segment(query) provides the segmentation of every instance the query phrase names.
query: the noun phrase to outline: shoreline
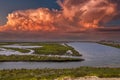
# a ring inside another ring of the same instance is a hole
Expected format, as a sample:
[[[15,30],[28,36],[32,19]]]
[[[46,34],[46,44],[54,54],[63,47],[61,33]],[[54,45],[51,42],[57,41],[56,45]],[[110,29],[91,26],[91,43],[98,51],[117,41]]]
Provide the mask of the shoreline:
[[[81,59],[77,60],[0,60],[0,62],[79,62],[84,61],[84,59]]]
[[[120,43],[110,42],[96,42],[99,44],[112,47],[120,49]]]
[[[57,56],[59,57],[53,56],[42,56],[28,55],[12,55],[8,56],[2,55],[0,57],[0,62],[73,62],[84,61],[84,59],[80,58],[75,58],[73,57],[74,58],[70,57],[61,57]]]

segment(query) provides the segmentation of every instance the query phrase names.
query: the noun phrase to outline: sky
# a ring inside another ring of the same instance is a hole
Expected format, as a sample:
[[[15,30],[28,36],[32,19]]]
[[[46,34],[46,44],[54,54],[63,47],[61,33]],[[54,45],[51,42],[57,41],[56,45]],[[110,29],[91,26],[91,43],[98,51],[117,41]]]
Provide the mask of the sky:
[[[61,41],[68,40],[86,41],[95,40],[113,40],[120,41],[120,5],[120,0],[37,0],[0,0],[0,41]]]

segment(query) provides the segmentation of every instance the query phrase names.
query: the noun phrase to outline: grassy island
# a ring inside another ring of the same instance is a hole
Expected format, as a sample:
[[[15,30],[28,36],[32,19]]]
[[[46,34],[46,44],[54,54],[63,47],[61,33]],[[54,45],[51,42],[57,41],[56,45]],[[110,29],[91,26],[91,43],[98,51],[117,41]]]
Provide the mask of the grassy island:
[[[40,48],[34,48],[35,54],[39,54],[50,55],[48,54],[55,55],[65,55],[68,50],[71,50],[72,52],[72,54],[70,55],[75,56],[81,56],[81,54],[75,50],[75,49],[70,46],[66,45],[68,44],[62,45],[58,43],[40,43],[35,45],[44,46]],[[69,54],[68,53],[68,55],[69,55]]]
[[[78,61],[82,61],[85,60],[80,58],[76,58],[62,57],[54,57],[50,56],[52,57],[47,56],[43,56],[29,55],[12,55],[8,56],[2,55],[0,57],[0,62],[18,62],[22,61],[27,62],[67,62],[71,61],[69,62]]]

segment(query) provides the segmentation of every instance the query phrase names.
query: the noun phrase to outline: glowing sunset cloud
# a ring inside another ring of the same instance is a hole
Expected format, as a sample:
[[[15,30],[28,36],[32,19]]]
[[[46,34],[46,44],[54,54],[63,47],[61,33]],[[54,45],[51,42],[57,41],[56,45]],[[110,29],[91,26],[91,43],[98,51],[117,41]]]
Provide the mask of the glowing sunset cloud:
[[[98,27],[100,22],[105,22],[110,20],[116,13],[116,4],[110,3],[109,0],[84,0],[86,1],[78,0],[64,0],[64,2],[62,2],[59,0],[58,2],[62,9],[61,11],[54,10],[50,10],[47,8],[40,8],[36,9],[22,10],[15,11],[12,13],[8,14],[7,20],[8,19],[7,23],[1,28],[0,29],[1,33],[3,31],[50,31],[61,30],[63,24],[64,26],[64,30],[68,30],[75,29],[84,30],[93,28],[97,28]],[[71,24],[72,22],[72,26]]]
[[[76,1],[72,0],[65,0],[63,3],[59,2],[59,3],[63,9],[63,15],[67,18],[72,21],[76,21],[75,22],[77,21],[79,24],[80,25],[83,27],[88,28],[94,28],[98,27],[100,22],[105,22],[111,20],[109,19],[113,19],[111,18],[116,15],[116,4],[110,3],[109,0],[74,0]]]
[[[10,14],[8,14],[8,18],[7,16],[8,21],[6,25],[0,29],[2,30],[0,31],[4,30],[2,31],[6,30],[10,30],[17,31],[17,30],[24,31],[51,31],[55,30],[55,27],[52,25],[54,21],[54,13],[56,12],[51,12],[49,9],[45,8],[38,8],[40,9],[36,9],[32,10],[33,9],[28,10],[24,10],[16,11]]]
[[[106,28],[105,25],[102,25],[112,20],[115,16],[119,14],[119,10],[117,9],[118,5],[114,0],[57,0],[58,5],[62,8],[60,10],[45,8],[32,9],[22,10],[18,10],[8,14],[6,24],[0,27],[0,36],[4,35],[9,38],[7,34],[16,36],[14,37],[19,36],[16,34],[20,34],[19,35],[20,38],[21,34],[24,34],[24,37],[31,35],[31,37],[34,36],[38,38],[40,37],[49,38],[54,38],[58,39],[58,35],[60,37],[62,37],[65,39],[78,38],[87,39],[84,37],[90,38],[89,34],[90,35],[97,35],[97,36],[101,34],[103,35],[103,32],[106,31],[105,35],[110,35],[112,30],[119,32],[118,30],[120,30],[119,27],[115,29],[111,28]],[[109,32],[110,30],[110,34]],[[116,33],[115,34],[116,36]],[[113,34],[112,35],[113,37]]]

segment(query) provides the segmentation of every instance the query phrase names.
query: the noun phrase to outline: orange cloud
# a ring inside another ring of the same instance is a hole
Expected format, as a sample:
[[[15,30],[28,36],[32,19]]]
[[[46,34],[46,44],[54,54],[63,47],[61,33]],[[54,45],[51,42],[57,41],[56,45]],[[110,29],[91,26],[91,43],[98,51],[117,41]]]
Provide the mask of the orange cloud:
[[[61,7],[63,9],[59,11],[57,10],[50,10],[47,8],[40,8],[36,9],[22,10],[15,11],[12,13],[8,14],[7,20],[8,18],[7,24],[2,27],[0,27],[0,32],[11,31],[31,32],[37,32],[35,31],[42,32],[54,32],[54,31],[58,32],[60,31],[65,32],[73,30],[75,31],[76,30],[84,31],[90,29],[96,28],[99,26],[100,22],[106,22],[110,20],[115,16],[117,12],[116,11],[116,4],[114,3],[109,2],[109,0],[64,0],[63,2],[60,0],[58,2],[58,3]]]
[[[16,11],[10,14],[8,14],[8,18],[7,16],[8,21],[4,27],[0,28],[1,31],[4,30],[2,31],[6,30],[10,30],[17,31],[15,30],[26,31],[52,31],[56,29],[52,24],[53,24],[55,16],[54,18],[54,16],[55,12],[53,10],[53,12],[46,8],[38,8],[40,9],[36,9],[22,10]]]
[[[110,0],[66,0],[62,3],[61,1],[58,2],[61,6],[63,10],[62,12],[63,12],[64,17],[68,18],[71,21],[75,21],[76,23],[76,20],[79,24],[80,25],[83,27],[88,28],[94,28],[98,27],[100,22],[106,22],[113,18],[116,14],[117,13],[116,10],[116,4],[114,4],[110,2],[108,1]]]

